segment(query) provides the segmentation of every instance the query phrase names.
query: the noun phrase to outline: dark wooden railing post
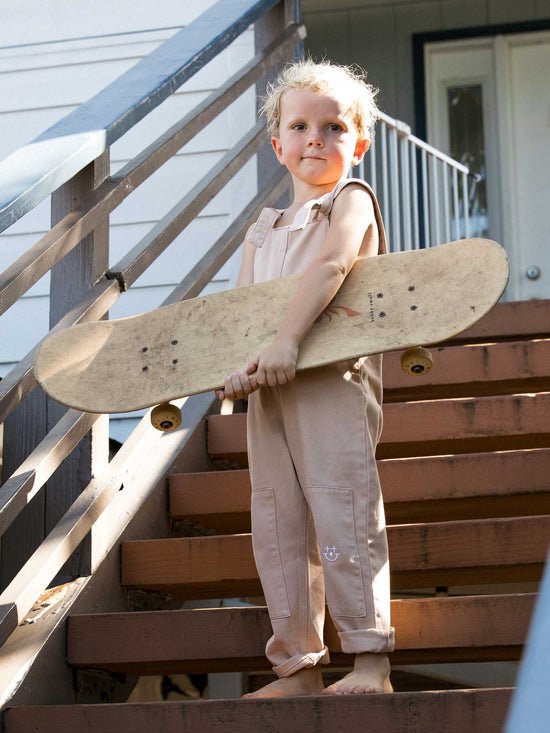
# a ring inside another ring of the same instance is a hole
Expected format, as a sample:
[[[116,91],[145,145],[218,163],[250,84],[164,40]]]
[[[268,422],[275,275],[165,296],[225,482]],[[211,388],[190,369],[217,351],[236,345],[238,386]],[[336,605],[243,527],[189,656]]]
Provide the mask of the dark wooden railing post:
[[[288,25],[300,22],[299,0],[282,0],[255,23],[255,51],[258,52],[279,36]],[[257,157],[257,171],[259,183],[258,187],[261,188],[261,184],[271,176],[280,165],[275,156],[269,140],[259,151]],[[256,83],[257,111],[261,107],[268,83],[276,78],[284,64],[280,63],[271,67],[270,71]],[[286,207],[290,202],[286,193],[276,205],[278,207]]]
[[[108,417],[99,419],[83,441],[61,465],[44,488],[24,510],[2,537],[0,564],[0,586],[5,587],[87,484],[92,476],[108,459]],[[72,308],[108,268],[108,217],[100,225],[52,269],[50,291],[50,329]],[[6,421],[4,449],[4,481],[19,466],[64,413],[66,408],[46,398],[37,387]],[[69,212],[79,208],[82,202],[109,175],[109,155],[107,151],[52,194],[52,227]],[[90,568],[90,542],[85,540],[59,576],[60,581],[87,574]]]
[[[51,270],[50,301],[50,329],[54,326],[80,299],[109,268],[109,221],[107,216],[101,224]],[[45,501],[45,529],[48,534],[98,470],[104,467],[108,460],[108,440],[109,420],[107,416],[99,419],[87,435],[47,483]],[[51,221],[52,227],[70,212],[78,208],[81,202],[109,176],[109,152],[108,150],[59,189],[52,195],[51,210]],[[88,574],[91,568],[91,557],[90,536],[80,546],[60,574],[70,577]],[[67,409],[53,400],[48,400],[47,413],[48,430],[52,428]]]

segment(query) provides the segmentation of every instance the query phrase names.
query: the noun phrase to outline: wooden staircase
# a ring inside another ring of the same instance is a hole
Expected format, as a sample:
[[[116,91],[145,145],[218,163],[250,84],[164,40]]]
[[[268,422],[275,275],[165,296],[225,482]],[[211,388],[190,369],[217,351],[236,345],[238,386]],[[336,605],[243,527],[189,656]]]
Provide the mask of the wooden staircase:
[[[385,427],[377,455],[387,514],[393,596],[391,617],[396,629],[396,649],[392,656],[392,666],[515,661],[520,659],[550,538],[550,301],[500,304],[483,322],[455,342],[434,349],[435,366],[430,376],[415,382],[401,373],[396,354],[385,356]],[[193,609],[174,608],[174,599],[249,598],[262,594],[251,550],[245,414],[211,416],[208,420],[208,451],[219,470],[171,476],[170,512],[179,536],[122,544],[122,585],[130,592],[156,594],[158,604],[171,597],[171,605],[161,610],[73,616],[68,623],[68,662],[75,670],[99,670],[111,674],[144,675],[249,672],[252,686],[261,682],[253,673],[269,673],[263,650],[271,629],[266,610],[262,605]],[[459,685],[419,673],[395,672],[395,695],[307,698],[270,701],[212,700],[10,708],[5,715],[5,733],[56,733],[100,730],[104,733],[255,731],[318,733],[383,730],[387,733],[496,733],[502,731],[511,693],[509,688],[458,689]],[[332,661],[326,676],[350,665],[329,618],[325,628]]]

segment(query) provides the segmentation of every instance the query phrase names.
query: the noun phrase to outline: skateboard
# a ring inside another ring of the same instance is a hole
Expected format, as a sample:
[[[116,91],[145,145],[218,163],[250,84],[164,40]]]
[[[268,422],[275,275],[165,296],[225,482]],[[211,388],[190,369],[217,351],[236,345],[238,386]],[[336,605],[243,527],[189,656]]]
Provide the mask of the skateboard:
[[[296,292],[301,276],[297,275],[194,298],[128,318],[80,324],[48,336],[38,350],[34,366],[36,377],[43,390],[56,401],[83,411],[103,413],[127,412],[156,405],[151,418],[156,428],[168,430],[178,426],[178,408],[167,403],[173,399],[222,387],[226,374],[244,369],[249,361],[271,342]],[[376,353],[422,347],[446,340],[476,324],[500,298],[509,278],[509,261],[502,247],[489,239],[472,239],[444,244],[430,249],[408,251],[357,260],[334,299],[313,324],[301,345],[296,369],[303,370]],[[403,369],[412,374],[424,374],[431,368],[431,355],[425,349],[415,348],[402,356]]]

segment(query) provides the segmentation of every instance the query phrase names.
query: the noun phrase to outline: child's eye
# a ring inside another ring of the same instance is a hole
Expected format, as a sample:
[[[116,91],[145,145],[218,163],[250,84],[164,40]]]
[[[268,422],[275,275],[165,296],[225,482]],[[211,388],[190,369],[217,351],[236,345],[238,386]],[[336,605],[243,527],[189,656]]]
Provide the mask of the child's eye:
[[[339,132],[343,129],[341,125],[337,123],[330,123],[332,124],[328,125],[328,130],[332,132]]]
[[[306,125],[303,123],[295,123],[292,127],[293,131],[294,130],[302,131],[306,129]]]

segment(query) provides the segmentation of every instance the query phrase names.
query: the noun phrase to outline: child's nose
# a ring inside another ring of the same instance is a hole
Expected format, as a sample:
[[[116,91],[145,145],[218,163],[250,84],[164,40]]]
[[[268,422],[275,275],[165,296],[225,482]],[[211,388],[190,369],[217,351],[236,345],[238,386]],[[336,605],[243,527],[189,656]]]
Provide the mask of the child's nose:
[[[308,143],[311,146],[318,147],[322,147],[323,145],[322,137],[318,134],[315,133],[310,136]]]

